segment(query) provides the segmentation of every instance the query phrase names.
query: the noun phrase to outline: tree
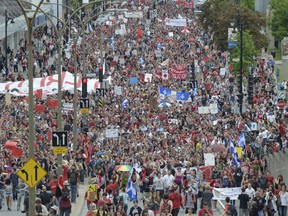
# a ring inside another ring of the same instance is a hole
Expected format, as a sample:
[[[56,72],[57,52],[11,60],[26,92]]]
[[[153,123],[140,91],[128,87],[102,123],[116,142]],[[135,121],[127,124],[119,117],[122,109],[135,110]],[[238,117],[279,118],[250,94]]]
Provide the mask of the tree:
[[[271,3],[271,7],[272,17],[270,21],[270,25],[272,33],[272,35],[279,39],[280,40],[284,39],[283,38],[288,36],[288,15],[287,17],[288,11],[288,0],[272,0]]]
[[[254,45],[253,37],[249,31],[247,30],[245,31],[243,31],[243,70],[245,75],[246,73],[246,76],[249,71],[249,67],[253,64],[255,63],[255,57],[259,56],[261,52],[256,50],[255,43]],[[230,57],[231,59],[235,58],[239,58],[240,54],[240,34],[238,33],[236,37],[236,41],[237,47],[233,47],[230,51]],[[232,65],[235,71],[239,71],[240,69],[240,62],[235,62],[231,61],[232,63]]]
[[[214,41],[218,48],[223,51],[227,50],[228,30],[230,26],[231,19],[234,19],[237,26],[236,18],[239,10],[240,11],[242,27],[245,30],[249,30],[252,35],[253,35],[253,39],[256,49],[259,50],[264,47],[267,47],[268,43],[267,37],[260,32],[266,27],[267,20],[265,14],[260,13],[250,9],[249,2],[252,0],[246,0],[239,5],[241,6],[236,5],[234,1],[228,0],[211,0],[206,2],[203,6],[202,10],[203,12],[200,17],[204,29],[214,34]]]

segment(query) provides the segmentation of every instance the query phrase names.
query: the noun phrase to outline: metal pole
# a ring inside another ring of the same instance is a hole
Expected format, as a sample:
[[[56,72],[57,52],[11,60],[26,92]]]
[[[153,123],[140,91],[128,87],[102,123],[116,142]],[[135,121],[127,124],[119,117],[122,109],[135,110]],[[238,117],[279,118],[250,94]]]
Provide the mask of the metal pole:
[[[29,142],[28,155],[29,159],[34,159],[34,145],[35,140],[34,121],[34,106],[33,85],[33,49],[32,44],[33,24],[33,18],[28,18],[27,22],[28,28],[28,41],[29,45],[28,50],[28,66],[29,94],[29,104],[28,108],[29,122]],[[35,213],[35,188],[29,188],[29,215],[34,215]]]
[[[74,60],[74,89],[73,106],[73,139],[73,150],[76,151],[78,147],[77,134],[77,120],[78,122],[77,115],[78,110],[77,103],[77,56],[76,51],[75,49]],[[75,42],[74,44],[76,44]]]
[[[239,108],[240,114],[242,114],[243,104],[243,32],[242,21],[240,9],[240,0],[239,0],[238,5],[239,6],[238,11],[239,26],[240,30],[240,93]]]
[[[100,66],[103,66],[103,29],[101,29],[101,33],[100,38],[101,36],[100,41]],[[104,88],[103,85],[103,80],[101,80],[100,84],[100,88]],[[103,76],[103,70],[102,70],[101,74],[102,72],[102,78]]]
[[[58,113],[57,117],[58,125],[58,131],[62,131],[63,130],[62,119],[62,43],[63,29],[62,29],[58,31],[58,53],[58,62],[57,66],[58,76]],[[62,155],[60,154],[57,155],[58,172],[58,176],[62,175],[63,174],[62,163]]]
[[[7,52],[8,44],[8,37],[7,39],[8,32],[7,34],[8,23],[7,10],[5,10],[5,51],[4,49],[5,53],[5,65],[6,75],[8,75],[8,56]]]

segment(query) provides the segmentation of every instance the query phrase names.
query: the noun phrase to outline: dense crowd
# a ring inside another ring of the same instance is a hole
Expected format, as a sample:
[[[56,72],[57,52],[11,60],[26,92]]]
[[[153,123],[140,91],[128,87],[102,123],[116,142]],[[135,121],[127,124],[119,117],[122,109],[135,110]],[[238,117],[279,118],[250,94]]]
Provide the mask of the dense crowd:
[[[241,187],[242,191],[238,198],[240,202],[239,215],[274,215],[287,216],[288,194],[283,176],[272,176],[267,169],[266,153],[275,153],[285,150],[287,139],[287,121],[284,114],[277,105],[277,84],[274,77],[274,67],[261,57],[255,62],[254,79],[254,105],[248,105],[246,94],[244,98],[244,111],[241,115],[237,110],[237,85],[236,72],[229,65],[229,52],[219,52],[213,42],[213,34],[202,29],[197,17],[190,8],[183,9],[183,5],[168,2],[156,4],[157,14],[155,18],[145,13],[155,8],[154,1],[148,1],[138,5],[134,2],[122,5],[122,9],[143,11],[143,17],[120,19],[117,14],[105,27],[91,23],[93,31],[82,35],[81,46],[71,49],[71,59],[64,55],[65,64],[64,69],[77,67],[81,73],[88,71],[98,75],[100,65],[100,45],[105,52],[105,78],[112,76],[109,90],[103,98],[103,107],[98,106],[99,95],[94,92],[88,93],[91,105],[88,122],[89,128],[88,134],[81,131],[83,124],[79,113],[78,150],[73,152],[73,112],[67,109],[62,112],[64,129],[69,132],[69,149],[63,157],[63,176],[57,177],[56,156],[52,154],[51,143],[51,132],[57,130],[57,109],[46,107],[43,113],[35,112],[35,158],[48,173],[36,187],[37,192],[36,209],[38,215],[70,215],[72,203],[84,197],[77,197],[77,185],[84,183],[85,177],[91,177],[91,184],[97,184],[96,192],[87,191],[85,197],[89,211],[86,215],[127,215],[131,216],[144,215],[186,215],[213,215],[218,204],[211,189]],[[28,120],[27,97],[12,97],[11,105],[6,105],[5,95],[0,95],[0,101],[2,108],[0,115],[2,121],[1,132],[1,163],[0,188],[7,200],[7,208],[11,210],[11,202],[22,196],[21,190],[26,185],[14,174],[27,161],[28,141]],[[51,65],[46,64],[57,50],[56,39],[53,29],[46,28],[34,35],[35,77],[51,75],[56,71],[56,62]],[[27,41],[23,39],[19,52],[10,54],[8,71],[2,66],[2,73],[6,80],[24,80],[23,73],[27,73]],[[160,71],[172,68],[194,68],[195,72],[187,69],[187,78],[182,80],[164,79]],[[170,95],[160,94],[159,87],[176,92],[189,92],[189,99],[185,101],[173,99]],[[165,25],[165,18],[182,18],[186,18],[188,24],[186,28]],[[17,142],[17,147],[24,150],[21,155],[15,158],[5,144],[11,141]],[[233,207],[235,202],[227,197],[224,215],[236,215],[237,210]],[[200,114],[199,107],[205,107],[217,104],[217,114]],[[215,153],[215,166],[205,168],[205,153]],[[106,129],[118,129],[118,138],[106,138]],[[69,92],[63,92],[63,103],[72,103],[73,95]],[[25,207],[23,211],[28,212],[28,195],[26,191],[23,196]],[[199,85],[191,85],[189,79],[194,72]],[[126,34],[115,34],[115,30],[124,26]],[[136,199],[126,192],[134,189],[138,192]],[[122,165],[130,165],[131,170],[117,171]],[[235,159],[234,147],[241,147],[242,150]],[[145,82],[146,73],[152,74],[152,82]],[[239,144],[238,139],[243,135],[245,139],[245,145]],[[257,123],[258,130],[251,130],[250,123]],[[36,99],[37,103],[47,104],[47,99]],[[74,61],[73,53],[76,48],[77,65],[73,65]],[[151,20],[149,31],[145,29],[147,20]],[[121,87],[122,93],[116,93],[115,87]],[[220,68],[226,68],[226,72],[220,75]],[[131,79],[136,77],[138,82],[131,84]],[[133,201],[133,206],[129,208],[129,201]],[[103,43],[98,36],[103,34]],[[58,96],[47,96],[50,99]]]

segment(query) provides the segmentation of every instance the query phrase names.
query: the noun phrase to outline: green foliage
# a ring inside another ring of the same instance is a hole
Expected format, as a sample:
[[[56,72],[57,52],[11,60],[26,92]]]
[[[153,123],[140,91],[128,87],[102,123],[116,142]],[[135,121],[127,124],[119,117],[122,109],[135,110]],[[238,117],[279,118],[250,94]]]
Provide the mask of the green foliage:
[[[81,5],[81,4],[80,0],[72,0],[71,3],[71,5],[74,11],[78,9]]]
[[[200,20],[203,24],[203,28],[206,30],[214,33],[214,41],[218,48],[223,51],[227,49],[228,28],[232,26],[230,26],[231,19],[234,19],[235,26],[237,23],[236,18],[239,10],[241,17],[242,28],[249,31],[253,37],[254,44],[257,50],[259,50],[264,47],[267,47],[268,43],[267,36],[262,34],[260,30],[265,29],[267,21],[265,14],[260,13],[254,11],[254,5],[252,8],[252,0],[241,0],[240,6],[236,5],[234,1],[228,0],[211,0],[206,2],[203,6],[202,10],[203,12],[200,17]]]
[[[243,6],[248,8],[249,9],[253,11],[255,8],[255,0],[241,0],[240,2]]]
[[[271,3],[272,17],[270,21],[270,25],[272,33],[272,35],[276,37],[281,40],[285,37],[287,37],[288,35],[288,15],[287,17],[288,11],[288,0],[271,0]]]
[[[256,48],[254,44],[253,37],[249,31],[243,31],[243,66],[244,74],[248,74],[250,66],[255,63],[255,57],[259,56],[261,53],[261,52],[256,50]],[[236,37],[237,42],[236,40],[237,47],[233,47],[230,51],[230,55],[231,59],[235,58],[239,58],[240,54],[240,34],[238,33]],[[239,71],[240,67],[240,62],[235,62],[231,61],[232,63],[232,65],[235,71]]]

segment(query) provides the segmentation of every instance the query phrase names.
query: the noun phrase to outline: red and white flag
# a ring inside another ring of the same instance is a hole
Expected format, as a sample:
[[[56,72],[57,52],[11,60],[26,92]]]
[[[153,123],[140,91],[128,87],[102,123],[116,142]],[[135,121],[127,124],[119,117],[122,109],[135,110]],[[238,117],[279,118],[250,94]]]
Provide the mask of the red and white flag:
[[[161,75],[162,79],[163,80],[168,80],[169,78],[169,74],[168,70],[162,70],[162,77]]]

